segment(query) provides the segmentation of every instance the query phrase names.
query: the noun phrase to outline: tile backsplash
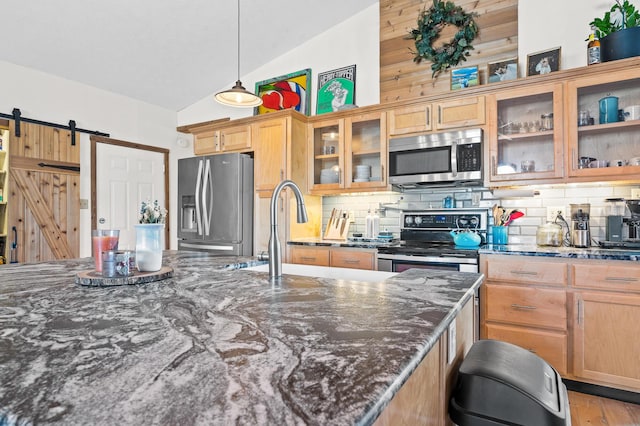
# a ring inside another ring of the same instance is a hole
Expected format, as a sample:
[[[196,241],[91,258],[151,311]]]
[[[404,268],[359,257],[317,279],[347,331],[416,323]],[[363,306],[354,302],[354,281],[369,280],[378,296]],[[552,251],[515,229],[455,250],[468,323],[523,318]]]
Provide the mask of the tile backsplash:
[[[489,210],[495,203],[507,209],[517,208],[526,215],[516,220],[508,227],[509,243],[535,244],[536,228],[547,221],[547,206],[564,206],[567,215],[566,220],[570,222],[570,204],[587,203],[591,204],[590,217],[590,225],[592,240],[599,241],[605,239],[605,227],[608,204],[606,198],[632,198],[631,191],[640,185],[621,186],[608,183],[588,184],[572,184],[552,186],[529,187],[525,189],[540,193],[531,197],[496,198],[492,191],[485,188],[469,190],[449,189],[439,189],[430,191],[397,193],[393,192],[352,195],[329,196],[323,197],[323,232],[333,208],[353,212],[354,220],[350,227],[349,237],[355,232],[365,233],[365,219],[369,209],[373,212],[378,209],[380,217],[380,230],[392,232],[397,239],[400,232],[400,210],[442,208],[443,199],[447,196],[453,196],[455,207],[485,207]],[[631,216],[627,208],[625,216]],[[520,195],[515,190],[514,195]]]

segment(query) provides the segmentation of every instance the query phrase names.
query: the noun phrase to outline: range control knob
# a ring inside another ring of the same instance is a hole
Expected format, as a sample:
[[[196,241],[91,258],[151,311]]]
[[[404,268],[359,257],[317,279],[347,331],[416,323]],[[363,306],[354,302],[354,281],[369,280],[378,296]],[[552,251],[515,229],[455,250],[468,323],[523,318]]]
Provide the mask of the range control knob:
[[[410,226],[413,222],[413,217],[411,216],[406,216],[405,219],[405,225]]]
[[[423,220],[421,216],[416,216],[415,219],[415,224],[419,226],[422,222]]]

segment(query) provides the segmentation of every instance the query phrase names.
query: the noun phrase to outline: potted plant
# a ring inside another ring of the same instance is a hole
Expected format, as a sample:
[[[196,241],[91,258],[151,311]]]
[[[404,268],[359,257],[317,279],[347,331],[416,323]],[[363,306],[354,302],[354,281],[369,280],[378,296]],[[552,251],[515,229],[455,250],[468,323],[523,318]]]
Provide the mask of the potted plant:
[[[634,5],[628,0],[621,1],[617,0],[610,10],[605,13],[603,18],[596,18],[589,24],[595,28],[596,36],[600,39],[601,47],[601,58],[603,62],[621,59],[640,55],[640,14]]]

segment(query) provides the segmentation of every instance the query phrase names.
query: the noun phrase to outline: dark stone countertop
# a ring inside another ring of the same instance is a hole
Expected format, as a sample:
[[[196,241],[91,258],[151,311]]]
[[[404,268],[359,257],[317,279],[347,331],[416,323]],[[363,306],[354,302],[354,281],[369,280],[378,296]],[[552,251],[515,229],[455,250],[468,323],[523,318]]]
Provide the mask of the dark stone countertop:
[[[145,284],[111,287],[87,287],[74,284],[75,273],[92,268],[92,258],[0,267],[0,423],[67,424],[196,424],[217,425],[240,424],[370,424],[423,358],[482,281],[480,274],[409,270],[378,284],[285,275],[279,285],[271,285],[266,272],[242,271],[235,268],[260,263],[248,258],[215,258],[199,252],[173,251],[164,253],[164,264],[175,269],[173,278]]]
[[[287,241],[287,245],[300,246],[309,246],[332,247],[372,248],[373,249],[380,247],[385,247],[398,245],[400,240],[394,239],[388,240],[380,239],[350,238],[346,240],[331,240],[315,237],[310,237],[308,238],[303,238]]]
[[[636,261],[640,260],[640,250],[605,249],[597,247],[584,248],[568,247],[546,247],[534,245],[520,245],[516,244],[500,245],[490,245],[482,246],[479,250],[479,254],[493,254],[516,255],[544,257],[550,257],[576,259],[624,260],[629,261]]]

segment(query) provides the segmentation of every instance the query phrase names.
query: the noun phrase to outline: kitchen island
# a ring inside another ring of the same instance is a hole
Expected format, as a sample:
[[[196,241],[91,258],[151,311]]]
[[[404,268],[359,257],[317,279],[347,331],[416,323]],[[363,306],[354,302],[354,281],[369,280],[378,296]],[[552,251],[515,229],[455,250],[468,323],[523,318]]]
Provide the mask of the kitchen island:
[[[481,274],[410,270],[379,283],[372,283],[285,275],[279,285],[271,285],[267,273],[237,270],[256,263],[253,259],[214,257],[199,252],[173,251],[164,253],[164,265],[174,268],[174,277],[148,284],[110,287],[85,287],[74,283],[75,273],[91,269],[91,258],[0,267],[0,423],[5,423],[123,424],[371,424],[401,389],[458,315],[464,305],[469,306],[483,278]]]

